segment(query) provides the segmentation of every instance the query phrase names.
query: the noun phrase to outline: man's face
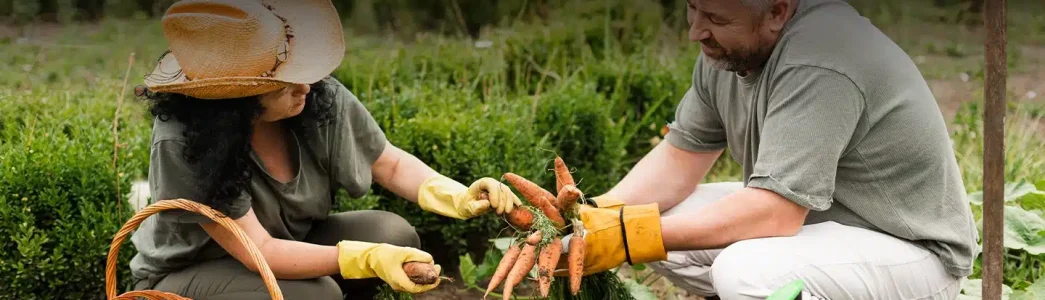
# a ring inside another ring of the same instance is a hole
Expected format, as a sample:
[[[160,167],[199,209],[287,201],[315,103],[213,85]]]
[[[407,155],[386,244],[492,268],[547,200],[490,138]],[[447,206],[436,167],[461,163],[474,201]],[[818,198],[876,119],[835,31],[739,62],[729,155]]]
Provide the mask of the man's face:
[[[690,25],[689,38],[693,41],[701,43],[701,48],[706,59],[714,68],[741,73],[743,76],[749,71],[760,68],[770,56],[779,34],[780,29],[786,21],[783,15],[790,10],[788,0],[771,0],[772,7],[762,12],[745,5],[739,0],[688,0],[687,18]]]

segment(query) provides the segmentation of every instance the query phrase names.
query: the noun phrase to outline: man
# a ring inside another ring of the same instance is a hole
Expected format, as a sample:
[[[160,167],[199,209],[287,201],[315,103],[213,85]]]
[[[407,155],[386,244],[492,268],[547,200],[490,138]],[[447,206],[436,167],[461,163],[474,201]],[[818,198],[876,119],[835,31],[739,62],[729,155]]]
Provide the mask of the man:
[[[953,299],[959,292],[962,279],[971,274],[978,236],[942,115],[924,79],[906,53],[842,0],[690,0],[688,4],[689,38],[702,44],[702,53],[694,68],[692,85],[680,103],[666,139],[638,163],[614,188],[582,207],[581,217],[586,231],[586,274],[607,270],[625,263],[646,263],[677,285],[699,295],[733,299],[761,299],[794,280],[804,280],[806,293],[830,299]],[[743,167],[743,183],[699,184],[725,148]]]

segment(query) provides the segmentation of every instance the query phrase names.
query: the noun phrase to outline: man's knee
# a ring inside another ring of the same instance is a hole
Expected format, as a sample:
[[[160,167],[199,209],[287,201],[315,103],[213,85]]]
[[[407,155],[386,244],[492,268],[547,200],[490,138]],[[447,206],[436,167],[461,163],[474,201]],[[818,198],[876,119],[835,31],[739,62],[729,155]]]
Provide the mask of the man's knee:
[[[757,239],[737,242],[722,250],[716,258],[711,267],[711,277],[716,293],[723,299],[761,299],[776,289],[790,282],[786,275],[791,271],[780,265],[788,262],[776,261],[779,257],[772,254],[784,249],[768,249],[769,244]]]

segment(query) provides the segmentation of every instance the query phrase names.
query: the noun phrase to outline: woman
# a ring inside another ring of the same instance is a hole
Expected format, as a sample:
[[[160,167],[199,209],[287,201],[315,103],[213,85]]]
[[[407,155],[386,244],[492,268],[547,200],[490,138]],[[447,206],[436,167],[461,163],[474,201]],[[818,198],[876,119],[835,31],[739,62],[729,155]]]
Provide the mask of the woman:
[[[373,182],[433,213],[464,220],[490,211],[509,212],[522,203],[506,186],[491,178],[482,178],[467,186],[439,174],[413,156],[391,145],[366,108],[341,84],[328,76],[339,64],[345,52],[339,18],[330,0],[231,1],[186,0],[174,4],[162,19],[163,30],[170,46],[138,95],[151,99],[154,120],[149,178],[152,199],[187,199],[206,204],[232,218],[259,248],[287,299],[340,299],[350,291],[354,298],[371,296],[382,281],[397,290],[419,294],[439,285],[416,285],[403,273],[402,264],[409,261],[433,262],[431,255],[420,250],[418,234],[402,217],[384,211],[355,211],[329,215],[336,190],[344,187],[352,198],[363,196]],[[204,216],[174,209],[155,214],[142,223],[131,239],[139,253],[130,261],[136,290],[155,289],[193,298],[224,299],[268,299],[267,290],[247,252],[231,234]],[[479,200],[480,193],[488,193],[489,200]]]

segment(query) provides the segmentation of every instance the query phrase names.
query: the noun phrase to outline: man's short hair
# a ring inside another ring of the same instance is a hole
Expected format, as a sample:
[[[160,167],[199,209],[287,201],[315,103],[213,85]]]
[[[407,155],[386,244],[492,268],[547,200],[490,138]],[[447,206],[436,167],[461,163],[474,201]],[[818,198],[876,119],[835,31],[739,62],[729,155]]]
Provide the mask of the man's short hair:
[[[746,6],[752,9],[755,13],[760,15],[769,11],[769,10],[772,5],[773,0],[743,0],[742,3]]]

